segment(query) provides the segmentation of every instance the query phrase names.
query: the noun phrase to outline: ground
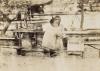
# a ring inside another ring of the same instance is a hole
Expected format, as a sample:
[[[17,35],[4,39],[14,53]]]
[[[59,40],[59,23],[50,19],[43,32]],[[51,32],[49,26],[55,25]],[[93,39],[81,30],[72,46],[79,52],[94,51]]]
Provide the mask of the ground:
[[[83,59],[79,56],[72,55],[71,57],[71,55],[67,55],[66,52],[61,53],[61,54],[56,57],[50,58],[51,57],[46,57],[38,54],[38,55],[35,56],[36,53],[32,53],[31,55],[31,53],[25,56],[20,56],[16,55],[16,53],[14,49],[10,50],[11,51],[14,53],[7,52],[9,53],[3,53],[5,52],[0,53],[0,71],[100,71],[100,58],[98,57],[98,53],[97,53],[98,51],[92,48],[87,47],[87,51],[85,51],[85,52],[84,56],[85,55]],[[4,50],[7,51],[7,50],[8,49]]]

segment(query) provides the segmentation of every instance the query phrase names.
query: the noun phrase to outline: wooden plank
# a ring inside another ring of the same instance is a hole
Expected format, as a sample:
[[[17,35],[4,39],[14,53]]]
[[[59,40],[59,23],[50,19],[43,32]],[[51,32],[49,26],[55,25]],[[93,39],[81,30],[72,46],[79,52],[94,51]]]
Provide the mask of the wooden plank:
[[[6,37],[0,37],[0,40],[14,40],[16,38]]]
[[[38,33],[44,33],[44,31],[33,30],[23,29],[19,29],[21,30],[16,30],[12,32],[27,32]]]
[[[18,49],[20,47],[16,46],[0,46],[2,48],[9,48]]]
[[[27,52],[43,52],[43,49],[39,50],[35,49],[21,49]]]
[[[96,45],[100,45],[100,41],[92,41],[94,42],[88,41],[90,42],[86,42],[83,44],[88,45],[86,44]]]
[[[69,35],[100,35],[100,31],[65,31],[64,34]]]

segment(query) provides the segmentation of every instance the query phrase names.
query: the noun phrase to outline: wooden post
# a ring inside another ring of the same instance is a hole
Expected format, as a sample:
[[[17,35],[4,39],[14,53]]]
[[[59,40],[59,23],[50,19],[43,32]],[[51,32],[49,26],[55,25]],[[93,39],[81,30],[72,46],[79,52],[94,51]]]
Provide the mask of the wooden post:
[[[83,0],[81,0],[81,20],[80,29],[83,30],[83,26],[84,20],[84,9]]]
[[[100,48],[99,50],[99,59],[100,57]]]
[[[1,30],[1,35],[4,35],[8,29],[11,23],[11,22],[6,21],[6,25],[3,30],[2,32]]]

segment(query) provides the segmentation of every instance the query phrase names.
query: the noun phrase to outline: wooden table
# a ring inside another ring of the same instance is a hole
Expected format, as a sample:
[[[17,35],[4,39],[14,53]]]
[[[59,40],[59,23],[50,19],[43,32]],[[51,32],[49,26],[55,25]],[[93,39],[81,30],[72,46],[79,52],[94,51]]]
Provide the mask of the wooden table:
[[[36,46],[38,42],[37,43],[38,35],[39,34],[43,35],[45,33],[43,31],[37,30],[33,30],[21,29],[22,30],[17,30],[13,32],[15,33],[19,33],[20,42],[21,40],[21,35],[20,34],[23,33],[31,33],[35,34],[35,37],[33,38],[36,38]]]

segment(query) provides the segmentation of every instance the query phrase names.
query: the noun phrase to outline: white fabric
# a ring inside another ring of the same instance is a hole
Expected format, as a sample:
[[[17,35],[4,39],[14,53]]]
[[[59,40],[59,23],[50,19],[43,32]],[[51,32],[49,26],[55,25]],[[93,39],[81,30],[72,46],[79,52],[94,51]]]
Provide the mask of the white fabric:
[[[43,38],[42,45],[44,47],[46,47],[52,49],[61,48],[62,46],[62,39],[60,37],[56,38],[56,35],[62,35],[61,31],[61,27],[54,27],[50,24],[46,24],[46,26],[44,28],[45,33]]]
[[[74,34],[74,36],[68,38],[68,44],[67,51],[84,51],[84,44],[83,40],[81,36],[77,36],[77,38]]]

